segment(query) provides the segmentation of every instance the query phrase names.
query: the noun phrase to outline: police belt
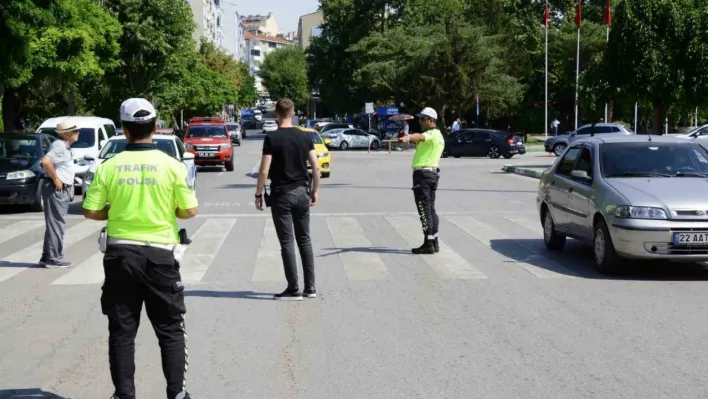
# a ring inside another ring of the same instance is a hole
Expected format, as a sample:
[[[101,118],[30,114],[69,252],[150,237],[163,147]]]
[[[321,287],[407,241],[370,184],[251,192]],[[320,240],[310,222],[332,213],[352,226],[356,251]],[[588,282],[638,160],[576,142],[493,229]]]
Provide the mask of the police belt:
[[[108,237],[107,240],[107,245],[129,245],[149,247],[164,249],[172,252],[176,244],[165,244],[155,243],[144,241],[140,241],[124,239],[119,239]]]
[[[414,172],[415,171],[417,170],[421,170],[437,172],[439,171],[439,168],[435,167],[429,167],[424,166],[420,167],[413,167]]]

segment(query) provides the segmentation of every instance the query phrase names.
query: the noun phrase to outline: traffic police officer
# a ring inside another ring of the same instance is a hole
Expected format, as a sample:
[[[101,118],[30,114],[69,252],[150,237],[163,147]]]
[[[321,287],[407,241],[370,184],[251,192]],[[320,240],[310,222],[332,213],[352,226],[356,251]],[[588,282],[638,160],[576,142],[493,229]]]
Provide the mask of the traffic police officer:
[[[100,221],[107,220],[104,262],[105,279],[101,301],[102,310],[109,320],[109,352],[111,376],[115,387],[114,399],[132,399],[136,397],[134,382],[134,343],[138,328],[143,302],[158,339],[161,350],[163,370],[167,383],[167,399],[188,399],[185,376],[187,368],[186,333],[184,323],[185,305],[179,265],[180,235],[176,218],[189,219],[197,215],[198,202],[184,165],[153,146],[152,136],[156,129],[156,110],[146,99],[132,98],[122,103],[120,111],[123,129],[128,143],[124,151],[107,160],[97,168],[83,205],[83,213],[86,218]]]
[[[405,143],[413,142],[417,144],[412,164],[413,170],[413,187],[414,197],[422,225],[424,236],[424,242],[420,247],[412,249],[413,254],[432,254],[439,252],[438,233],[439,219],[435,208],[436,192],[439,181],[439,161],[443,152],[445,144],[443,135],[436,126],[437,112],[430,107],[426,107],[420,113],[416,115],[419,119],[423,133],[415,133],[398,138],[400,142]]]

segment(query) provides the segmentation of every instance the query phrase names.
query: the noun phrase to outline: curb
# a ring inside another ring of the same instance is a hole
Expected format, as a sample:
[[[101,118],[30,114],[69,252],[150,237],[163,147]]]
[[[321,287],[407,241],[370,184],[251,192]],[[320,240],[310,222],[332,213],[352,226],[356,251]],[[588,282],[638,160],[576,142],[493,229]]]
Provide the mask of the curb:
[[[520,175],[537,179],[541,177],[543,170],[534,169],[519,167],[512,165],[505,165],[502,167],[502,171],[507,173],[511,173]]]

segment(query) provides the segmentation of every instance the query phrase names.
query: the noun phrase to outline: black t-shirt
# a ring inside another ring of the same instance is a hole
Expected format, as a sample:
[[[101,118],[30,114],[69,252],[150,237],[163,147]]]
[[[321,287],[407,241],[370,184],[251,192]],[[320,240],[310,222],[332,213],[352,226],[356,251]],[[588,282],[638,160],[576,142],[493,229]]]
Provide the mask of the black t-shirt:
[[[314,150],[314,144],[305,132],[297,128],[280,128],[275,131],[267,134],[264,140],[263,147],[263,155],[271,155],[272,159],[269,171],[269,177],[271,181],[271,188],[275,190],[289,190],[307,184],[308,180],[307,166],[309,155],[309,151]]]

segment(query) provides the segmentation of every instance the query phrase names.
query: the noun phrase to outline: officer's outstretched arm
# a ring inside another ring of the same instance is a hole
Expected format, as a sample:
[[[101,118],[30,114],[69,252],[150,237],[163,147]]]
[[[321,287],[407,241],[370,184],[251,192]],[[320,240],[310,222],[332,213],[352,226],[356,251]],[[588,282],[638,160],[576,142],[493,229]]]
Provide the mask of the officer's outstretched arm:
[[[175,202],[177,206],[175,213],[175,217],[182,219],[189,219],[195,217],[198,212],[198,200],[194,188],[188,184],[189,180],[187,177],[187,173],[185,168],[180,165],[175,171],[178,173],[174,188]]]

